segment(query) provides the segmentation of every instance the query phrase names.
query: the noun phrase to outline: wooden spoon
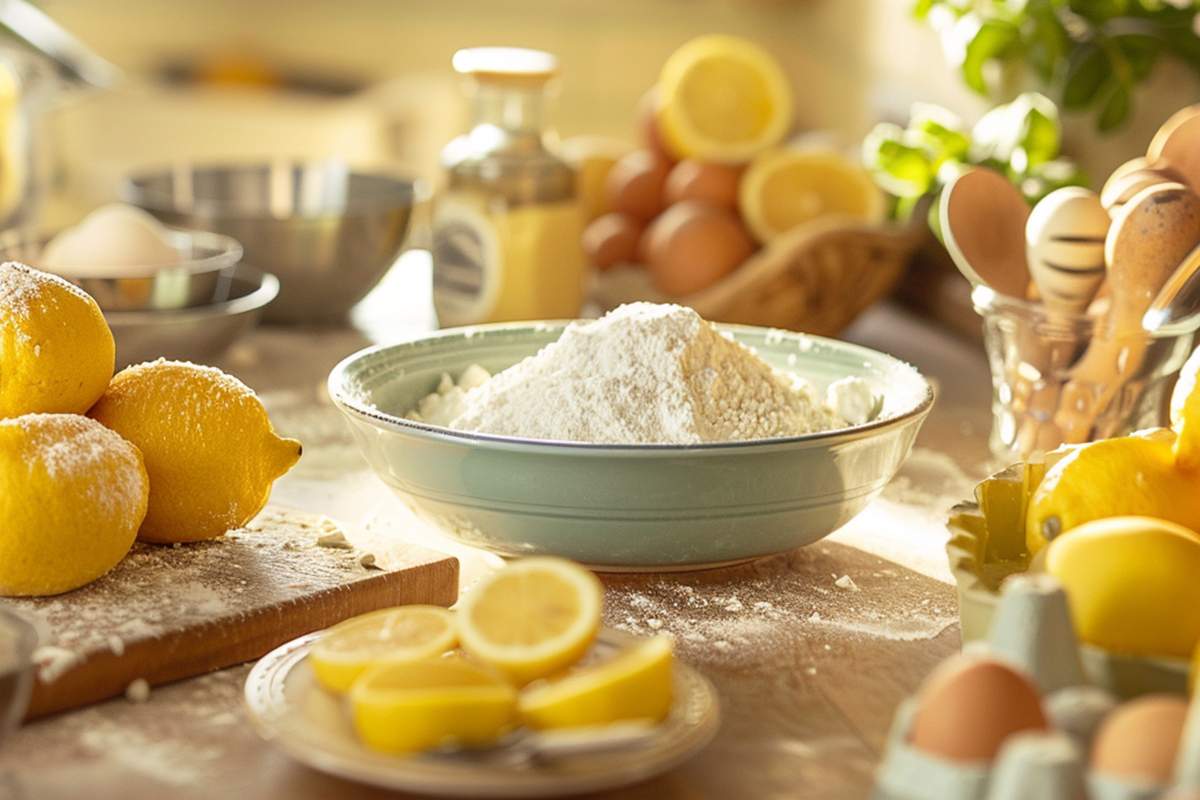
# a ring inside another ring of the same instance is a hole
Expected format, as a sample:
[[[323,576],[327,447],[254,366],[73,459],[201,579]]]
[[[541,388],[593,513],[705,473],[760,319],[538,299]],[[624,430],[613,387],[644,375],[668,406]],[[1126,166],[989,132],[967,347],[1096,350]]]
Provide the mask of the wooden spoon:
[[[1135,195],[1144,189],[1162,183],[1174,182],[1189,185],[1184,175],[1164,160],[1153,161],[1145,157],[1139,157],[1124,163],[1111,174],[1100,193],[1100,202],[1110,215],[1114,215]]]
[[[1028,219],[1025,233],[1028,264],[1033,283],[1052,323],[1057,317],[1068,330],[1070,317],[1086,310],[1106,274],[1104,249],[1110,218],[1095,193],[1080,187],[1064,187],[1049,194],[1036,205]],[[1023,457],[1036,450],[1051,449],[1061,443],[1061,435],[1053,421],[1058,406],[1060,390],[1059,377],[1077,353],[1077,345],[1067,334],[1020,342],[1025,355],[1037,353],[1039,372],[1030,386],[1024,387],[1022,380],[1015,383],[1028,394],[1026,413],[1017,440]]]
[[[1029,216],[1025,231],[1028,268],[1042,301],[1049,310],[1071,314],[1083,311],[1091,301],[1106,273],[1105,240],[1110,224],[1110,219],[1096,193],[1080,187],[1065,187],[1052,192],[1040,201]]]
[[[1024,300],[1031,280],[1025,254],[1024,237],[1029,208],[1024,198],[1008,179],[993,170],[977,167],[962,173],[946,185],[940,197],[939,218],[945,246],[959,270],[974,285],[985,285],[1002,295]]]
[[[1179,172],[1186,180],[1187,185],[1200,186],[1200,104],[1183,108],[1170,117],[1159,129],[1153,138],[1147,150],[1147,158],[1152,162],[1165,162]]]
[[[1148,342],[1141,321],[1154,298],[1183,259],[1200,241],[1200,198],[1181,184],[1162,184],[1145,189],[1120,209],[1106,237],[1105,251],[1112,305],[1106,319],[1097,325],[1093,338],[1080,361],[1071,369],[1071,379],[1064,387],[1055,420],[1066,442],[1087,442],[1096,419],[1105,411],[1126,380],[1138,370]]]

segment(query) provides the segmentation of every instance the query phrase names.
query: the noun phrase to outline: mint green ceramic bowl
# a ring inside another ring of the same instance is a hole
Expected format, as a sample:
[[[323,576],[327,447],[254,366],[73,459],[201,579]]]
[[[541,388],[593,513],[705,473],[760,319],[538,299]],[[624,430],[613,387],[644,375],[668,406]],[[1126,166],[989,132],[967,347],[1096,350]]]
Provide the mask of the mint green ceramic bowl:
[[[777,368],[802,375],[819,389],[848,374],[864,378],[885,399],[880,419],[854,428],[782,439],[703,445],[601,445],[521,439],[460,432],[407,420],[401,416],[435,388],[443,372],[456,376],[476,362],[494,373],[510,366],[559,338],[565,322],[490,325],[446,330],[418,340],[366,349],[343,360],[329,377],[329,394],[348,419],[368,464],[417,511],[457,539],[504,555],[555,554],[608,570],[687,568],[751,559],[813,543],[845,524],[882,490],[905,459],[934,398],[930,384],[912,367],[883,353],[833,340],[763,328],[720,326]]]

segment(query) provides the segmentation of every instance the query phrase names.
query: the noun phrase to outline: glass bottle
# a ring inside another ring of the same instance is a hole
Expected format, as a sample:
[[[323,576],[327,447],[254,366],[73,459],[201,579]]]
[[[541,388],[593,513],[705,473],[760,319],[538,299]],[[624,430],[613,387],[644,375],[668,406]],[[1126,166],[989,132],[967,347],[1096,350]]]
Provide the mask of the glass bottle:
[[[470,80],[473,120],[471,129],[448,144],[442,152],[447,185],[435,202],[433,224],[434,302],[442,326],[516,320],[577,318],[584,297],[585,265],[581,247],[582,211],[577,201],[574,169],[550,150],[551,133],[545,126],[544,115],[548,85],[559,71],[556,57],[544,52],[514,48],[472,48],[455,53],[453,68]]]

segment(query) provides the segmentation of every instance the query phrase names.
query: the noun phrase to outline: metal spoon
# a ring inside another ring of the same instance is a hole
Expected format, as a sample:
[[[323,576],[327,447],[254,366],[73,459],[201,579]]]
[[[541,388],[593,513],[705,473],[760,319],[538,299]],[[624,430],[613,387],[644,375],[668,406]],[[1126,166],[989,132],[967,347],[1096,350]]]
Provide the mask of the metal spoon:
[[[1168,279],[1151,304],[1142,319],[1142,328],[1151,333],[1180,334],[1200,329],[1200,246],[1196,246],[1184,259]]]
[[[607,725],[555,731],[536,732],[523,728],[505,738],[492,747],[473,749],[456,748],[433,751],[429,754],[440,758],[516,766],[537,762],[542,763],[577,756],[617,753],[644,748],[653,744],[659,735],[661,726],[648,721],[635,720]]]
[[[941,195],[939,203],[939,220],[946,248],[961,273],[974,285],[987,285],[999,294],[1025,300],[1030,283],[1030,275],[1025,254],[1025,229],[1030,210],[1024,198],[1008,179],[993,170],[977,167],[962,173],[947,184]]]

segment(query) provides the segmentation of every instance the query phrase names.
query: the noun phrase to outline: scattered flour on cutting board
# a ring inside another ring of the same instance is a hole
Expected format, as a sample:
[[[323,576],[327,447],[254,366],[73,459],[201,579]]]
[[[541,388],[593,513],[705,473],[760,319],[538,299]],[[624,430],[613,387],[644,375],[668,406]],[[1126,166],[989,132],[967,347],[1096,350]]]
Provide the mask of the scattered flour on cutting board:
[[[233,619],[246,612],[367,577],[373,570],[362,563],[363,553],[357,550],[319,546],[318,540],[339,530],[330,520],[279,509],[269,509],[246,528],[232,532],[219,540],[174,546],[138,544],[110,573],[81,589],[57,597],[12,599],[5,602],[28,614],[39,628],[40,645],[34,655],[39,682],[50,684],[85,661],[89,654],[106,651],[121,657],[130,644],[201,623]]]
[[[559,339],[534,355],[492,377],[477,365],[466,370],[456,383],[449,376],[409,414],[409,418],[466,431],[526,438],[610,444],[688,444],[786,437],[860,424],[876,413],[877,403],[865,381],[847,377],[831,386],[823,402],[807,382],[771,367],[749,348],[722,334],[688,307],[633,302],[617,308],[599,320],[571,323]]]

